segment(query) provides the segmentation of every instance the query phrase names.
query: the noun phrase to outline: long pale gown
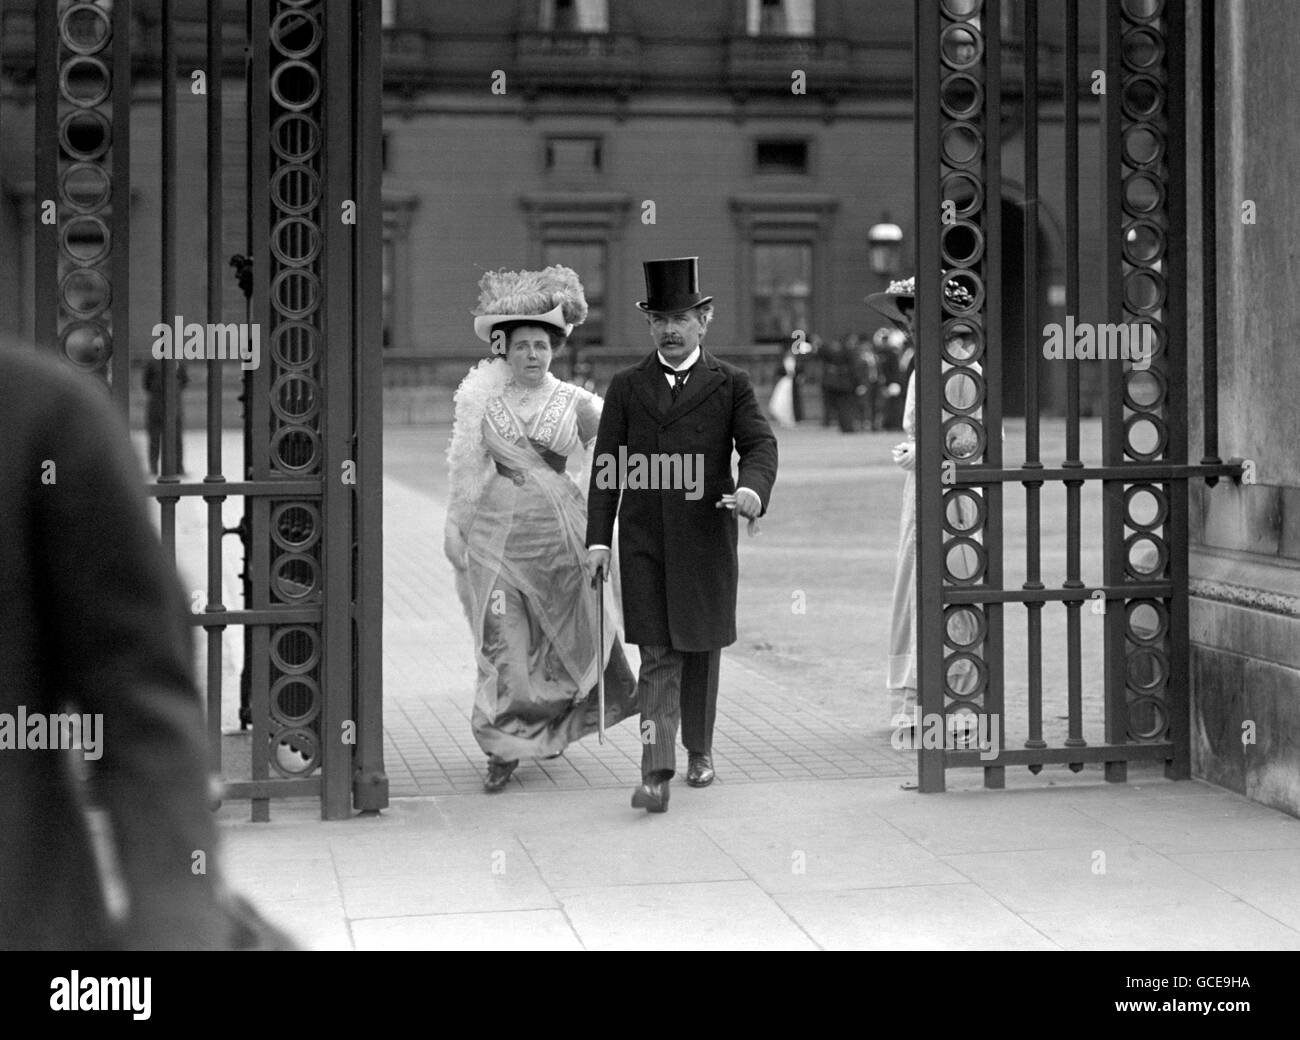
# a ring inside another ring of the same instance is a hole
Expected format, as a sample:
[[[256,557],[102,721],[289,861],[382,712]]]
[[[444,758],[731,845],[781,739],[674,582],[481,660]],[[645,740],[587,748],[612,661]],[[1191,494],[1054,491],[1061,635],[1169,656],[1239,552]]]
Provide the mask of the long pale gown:
[[[891,725],[904,714],[910,720],[917,717],[916,610],[916,495],[915,472],[906,469],[902,498],[896,568],[894,581],[887,683],[892,699]],[[976,688],[979,676],[971,662],[960,660],[953,668],[953,689],[962,694],[968,694]],[[908,440],[916,442],[915,379],[913,372],[908,381],[903,418],[903,430]],[[974,506],[964,497],[958,497],[951,516],[959,530],[973,523]],[[954,618],[952,637],[959,642],[969,642],[974,634],[963,613]],[[966,545],[957,548],[962,558],[954,562],[973,571],[975,564],[974,554]],[[960,408],[969,402],[957,401]],[[959,450],[967,447],[957,443]]]
[[[521,419],[502,395],[493,396],[486,402],[482,440],[496,468],[463,531],[468,547],[468,565],[457,581],[474,636],[477,682],[471,722],[474,735],[484,752],[502,761],[550,757],[597,728],[597,668],[605,671],[607,727],[637,713],[636,682],[617,634],[620,616],[615,594],[617,574],[604,584],[606,623],[604,644],[598,655],[597,594],[584,574],[586,515],[585,492],[565,470],[571,458],[580,458],[598,430],[599,410],[591,393],[556,379],[544,404],[530,420]]]

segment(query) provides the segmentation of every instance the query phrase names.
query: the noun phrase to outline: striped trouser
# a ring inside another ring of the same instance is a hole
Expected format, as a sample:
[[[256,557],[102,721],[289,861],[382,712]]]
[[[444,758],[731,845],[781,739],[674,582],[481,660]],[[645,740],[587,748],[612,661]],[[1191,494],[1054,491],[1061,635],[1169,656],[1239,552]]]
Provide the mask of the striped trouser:
[[[642,771],[645,780],[671,777],[675,773],[677,730],[681,724],[683,743],[689,751],[711,753],[716,709],[721,649],[686,653],[666,646],[639,646],[641,659],[637,695],[641,711]]]

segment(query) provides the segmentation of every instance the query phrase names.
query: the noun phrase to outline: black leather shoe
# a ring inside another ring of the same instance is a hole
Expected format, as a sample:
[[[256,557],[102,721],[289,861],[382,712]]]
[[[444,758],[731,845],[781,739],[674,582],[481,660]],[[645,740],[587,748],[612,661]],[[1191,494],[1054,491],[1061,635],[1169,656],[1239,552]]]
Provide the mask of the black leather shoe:
[[[705,787],[712,783],[715,778],[715,773],[711,759],[711,754],[706,752],[690,752],[687,776],[687,784],[693,787]]]
[[[632,795],[631,804],[633,808],[642,808],[649,812],[656,813],[662,813],[667,811],[669,799],[669,780],[664,780],[644,782]]]
[[[518,764],[518,760],[507,762],[499,762],[495,760],[489,760],[488,775],[484,785],[484,790],[488,793],[498,793],[506,787],[513,772]]]

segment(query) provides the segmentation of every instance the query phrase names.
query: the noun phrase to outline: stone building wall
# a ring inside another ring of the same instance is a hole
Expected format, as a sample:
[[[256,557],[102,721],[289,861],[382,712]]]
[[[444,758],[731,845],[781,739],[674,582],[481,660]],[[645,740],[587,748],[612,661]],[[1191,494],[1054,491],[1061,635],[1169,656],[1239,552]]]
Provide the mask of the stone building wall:
[[[1300,32],[1300,6],[1286,0],[1217,0],[1217,194],[1220,456],[1253,460],[1257,484],[1192,482],[1191,538],[1192,748],[1196,774],[1269,805],[1300,816],[1300,449],[1300,290],[1300,208],[1296,204],[1296,170],[1300,168],[1300,83],[1294,74],[1294,40]],[[1192,405],[1191,462],[1202,454],[1201,357],[1203,318],[1196,281],[1191,292]],[[1188,130],[1192,201],[1200,199],[1199,112],[1193,112]],[[1195,29],[1197,3],[1189,9],[1189,75],[1196,77],[1199,42]],[[1189,268],[1198,281],[1204,249],[1193,219]],[[1242,202],[1255,202],[1256,224],[1243,223]]]

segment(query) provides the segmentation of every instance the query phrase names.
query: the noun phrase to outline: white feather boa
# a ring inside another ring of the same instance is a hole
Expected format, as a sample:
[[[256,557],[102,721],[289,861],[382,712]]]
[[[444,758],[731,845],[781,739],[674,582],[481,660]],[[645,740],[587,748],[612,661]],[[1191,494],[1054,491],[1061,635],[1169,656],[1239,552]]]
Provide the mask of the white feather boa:
[[[458,527],[462,537],[468,532],[479,501],[496,471],[482,435],[487,403],[502,392],[510,374],[509,365],[503,360],[489,358],[479,362],[463,379],[454,396],[455,405],[453,431],[447,451],[449,471],[449,502],[446,523]],[[611,547],[612,606],[609,621],[612,631],[622,631],[622,601],[616,548]],[[585,501],[593,465],[595,434],[580,453],[581,467],[576,473],[569,473]],[[472,631],[476,623],[468,574],[465,569],[454,567],[455,588]],[[603,407],[603,397],[591,392],[590,397],[598,417]],[[588,391],[580,389],[578,394],[587,395]]]
[[[452,435],[447,451],[450,502],[448,513],[463,529],[467,517],[485,489],[493,471],[490,456],[484,443],[482,428],[488,400],[501,393],[509,375],[509,366],[503,359],[488,358],[481,361],[467,373],[454,394],[454,421]]]

